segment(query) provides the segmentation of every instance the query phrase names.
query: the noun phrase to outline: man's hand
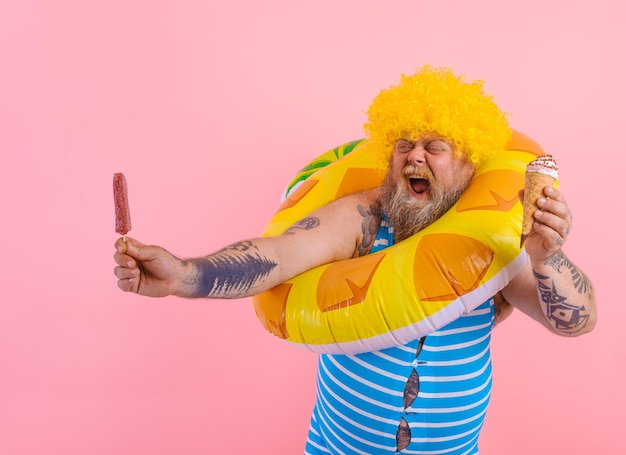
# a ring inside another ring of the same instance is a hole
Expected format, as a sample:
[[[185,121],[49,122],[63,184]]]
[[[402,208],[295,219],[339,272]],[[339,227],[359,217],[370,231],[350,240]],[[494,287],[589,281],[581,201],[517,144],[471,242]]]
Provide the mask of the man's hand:
[[[590,332],[594,328],[597,318],[595,299],[595,292],[591,283],[582,270],[567,258],[561,248],[570,233],[572,225],[572,214],[562,194],[554,188],[545,187],[544,196],[538,200],[538,208],[534,214],[535,221],[524,245],[531,261],[520,273],[516,275],[502,291],[503,296],[514,306],[542,324],[551,331],[561,336],[577,336]]]
[[[118,265],[114,270],[115,275],[118,279],[118,287],[125,292],[131,292],[150,297],[161,297],[176,294],[184,277],[182,261],[161,247],[145,245],[127,236],[125,240],[121,238],[115,242],[116,253],[113,258]]]
[[[566,201],[561,192],[552,187],[546,186],[544,189],[544,197],[539,198],[537,202],[539,209],[535,211],[533,227],[526,240],[525,245],[526,250],[532,260],[537,261],[543,261],[557,253],[561,248],[570,232],[572,227],[572,215]],[[523,191],[520,191],[520,199],[523,203]]]

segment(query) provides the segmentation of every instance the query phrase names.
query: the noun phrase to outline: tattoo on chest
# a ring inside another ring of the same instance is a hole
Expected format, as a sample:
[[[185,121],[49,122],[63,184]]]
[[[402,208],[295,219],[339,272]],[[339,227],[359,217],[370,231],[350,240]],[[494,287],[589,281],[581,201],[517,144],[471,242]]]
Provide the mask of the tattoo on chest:
[[[268,276],[271,271],[278,265],[274,262],[269,260],[258,253],[258,249],[250,240],[233,244],[208,257],[196,259],[192,261],[197,272],[187,284],[195,288],[194,295],[198,297],[223,297],[236,298],[244,295],[258,282]]]
[[[382,213],[379,201],[366,208],[359,204],[357,208],[363,219],[361,225],[362,235],[362,239],[358,247],[358,256],[362,256],[368,254],[375,240],[381,221]]]

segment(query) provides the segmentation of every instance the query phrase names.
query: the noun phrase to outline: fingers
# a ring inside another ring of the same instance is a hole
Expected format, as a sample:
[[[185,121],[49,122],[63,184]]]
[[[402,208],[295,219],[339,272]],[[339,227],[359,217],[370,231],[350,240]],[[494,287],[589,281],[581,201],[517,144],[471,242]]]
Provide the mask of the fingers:
[[[119,265],[114,268],[114,273],[118,280],[118,287],[122,290],[128,292],[137,292],[138,288],[138,280],[140,272],[137,260],[140,249],[137,245],[143,245],[133,239],[126,237],[125,239],[119,238],[115,243],[116,252],[114,255],[114,260]]]
[[[124,239],[120,238],[115,243],[116,252],[114,255],[114,259],[116,263],[123,267],[134,267],[136,263],[134,257],[130,254],[132,254],[132,245],[133,240],[129,238]]]
[[[144,249],[147,246],[133,238],[129,237],[119,238],[115,243],[115,248],[119,253],[126,254],[140,261],[142,261],[141,254]]]
[[[139,269],[135,268],[131,269],[117,266],[114,270],[115,275],[117,276],[118,280],[117,284],[120,289],[126,292],[131,292],[138,293],[138,285]]]
[[[115,276],[119,279],[126,280],[131,280],[139,275],[139,268],[130,265],[130,260],[128,265],[122,265],[114,267],[114,272]]]
[[[546,240],[551,241],[559,245],[563,244],[571,230],[572,224],[572,217],[571,212],[562,194],[555,188],[547,187],[544,191],[546,197],[538,199],[537,204],[539,208],[535,213],[535,223],[533,227]]]
[[[136,263],[150,259],[150,248],[138,241],[127,236],[125,239],[121,238],[117,240],[115,244],[116,252],[114,257],[116,262],[121,265],[129,267],[134,267]]]
[[[114,245],[116,250],[120,252],[124,252],[126,251],[127,243],[133,240],[129,237],[121,237],[116,240],[116,241]]]

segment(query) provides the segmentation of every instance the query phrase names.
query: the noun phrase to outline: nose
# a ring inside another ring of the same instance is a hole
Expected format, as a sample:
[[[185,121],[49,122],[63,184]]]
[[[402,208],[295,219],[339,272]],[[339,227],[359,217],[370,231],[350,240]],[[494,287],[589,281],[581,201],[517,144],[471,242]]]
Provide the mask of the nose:
[[[416,165],[420,165],[425,163],[425,152],[424,148],[418,145],[416,145],[411,151],[408,156],[407,158],[409,163],[412,164]]]

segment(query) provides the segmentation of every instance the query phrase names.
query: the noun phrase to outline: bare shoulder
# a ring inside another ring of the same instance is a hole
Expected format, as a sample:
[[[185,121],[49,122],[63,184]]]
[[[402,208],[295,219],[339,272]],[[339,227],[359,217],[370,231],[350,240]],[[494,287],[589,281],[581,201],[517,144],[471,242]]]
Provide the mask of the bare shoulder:
[[[353,231],[355,242],[354,258],[368,254],[373,244],[381,222],[381,206],[374,189],[350,195],[335,201],[338,210],[341,214],[342,225],[344,229],[348,229]]]
[[[360,226],[359,241],[357,247],[356,256],[361,256],[369,254],[374,242],[381,223],[382,213],[381,205],[375,191],[368,191],[360,194],[357,202],[356,207],[360,221]]]
[[[326,244],[335,244],[337,249],[343,251],[342,256],[355,257],[367,254],[371,248],[380,224],[381,216],[380,204],[374,190],[369,190],[342,197],[315,211],[308,216],[300,220],[284,232],[284,236],[296,236],[302,239],[306,237],[308,241],[318,240],[323,238]]]

